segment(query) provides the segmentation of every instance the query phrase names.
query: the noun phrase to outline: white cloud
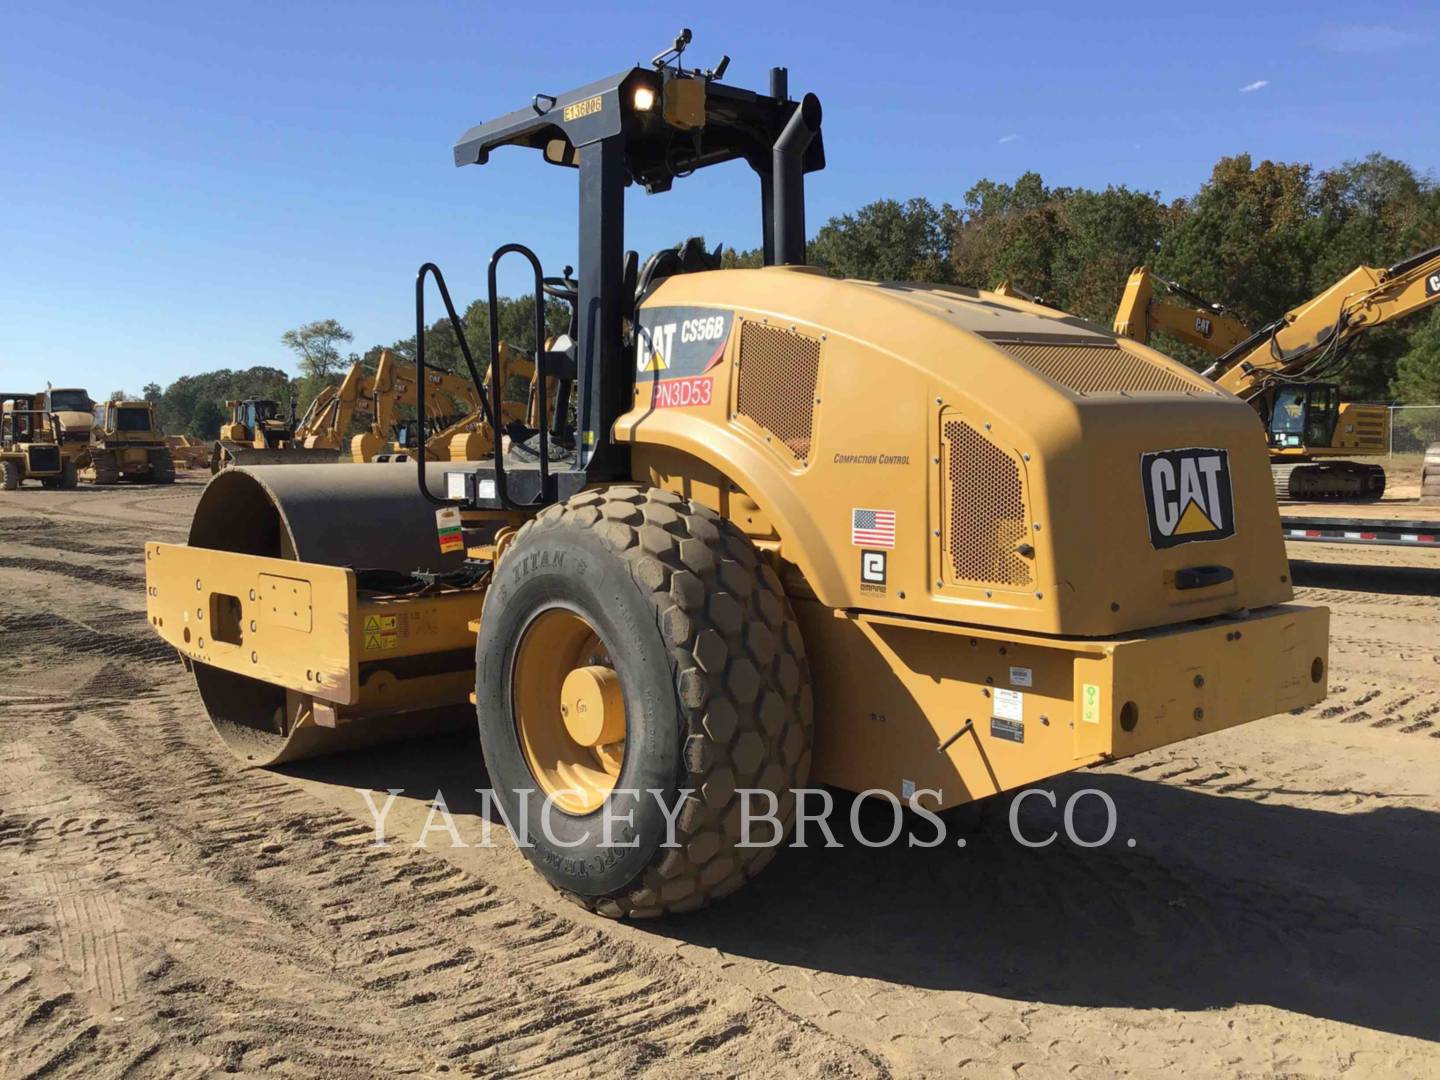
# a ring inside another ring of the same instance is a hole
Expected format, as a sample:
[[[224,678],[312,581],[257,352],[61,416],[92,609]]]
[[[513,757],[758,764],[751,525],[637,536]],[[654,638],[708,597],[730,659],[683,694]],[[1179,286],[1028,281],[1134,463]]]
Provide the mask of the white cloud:
[[[1260,79],[1250,83],[1240,88],[1240,93],[1248,93],[1260,90],[1269,85],[1269,80]]]
[[[1017,141],[1022,137],[1018,134],[1012,133],[1004,135],[997,140],[999,144],[1005,144]]]

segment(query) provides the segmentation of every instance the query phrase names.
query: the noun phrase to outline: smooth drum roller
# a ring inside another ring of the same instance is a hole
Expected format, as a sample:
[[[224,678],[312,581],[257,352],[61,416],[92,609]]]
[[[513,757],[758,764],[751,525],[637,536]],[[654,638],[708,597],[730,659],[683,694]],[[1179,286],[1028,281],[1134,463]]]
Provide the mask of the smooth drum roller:
[[[150,606],[151,623],[185,655],[212,723],[226,744],[246,763],[267,766],[473,724],[467,701],[473,682],[473,633],[466,624],[478,616],[483,590],[434,590],[419,596],[409,587],[401,604],[393,591],[415,570],[457,570],[464,554],[440,551],[433,508],[417,494],[414,469],[386,466],[286,466],[225,469],[210,482],[197,506],[187,547],[150,544]],[[431,474],[432,487],[444,483],[438,464]]]

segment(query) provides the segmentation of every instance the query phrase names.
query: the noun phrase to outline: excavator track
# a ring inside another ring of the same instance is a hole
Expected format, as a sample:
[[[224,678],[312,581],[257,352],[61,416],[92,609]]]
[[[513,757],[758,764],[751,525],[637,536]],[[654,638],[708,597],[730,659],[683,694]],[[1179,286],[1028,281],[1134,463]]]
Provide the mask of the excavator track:
[[[1278,465],[1272,464],[1272,474],[1277,499],[1283,501],[1376,501],[1383,496],[1386,485],[1386,474],[1381,466],[1348,461],[1330,461]]]

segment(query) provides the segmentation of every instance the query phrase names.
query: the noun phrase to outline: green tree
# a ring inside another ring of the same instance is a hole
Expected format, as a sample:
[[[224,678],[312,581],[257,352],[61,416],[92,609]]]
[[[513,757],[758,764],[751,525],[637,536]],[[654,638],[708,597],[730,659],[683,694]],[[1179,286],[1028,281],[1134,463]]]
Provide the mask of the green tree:
[[[324,380],[336,375],[343,361],[337,344],[352,342],[353,334],[333,319],[321,319],[287,331],[281,337],[281,342],[297,354],[302,375]]]
[[[1266,323],[1313,294],[1310,271],[1315,261],[1310,165],[1263,162],[1255,166],[1247,153],[1218,161],[1209,180],[1188,204],[1163,241],[1155,261],[1157,271],[1230,308],[1253,327]]]
[[[1440,404],[1440,310],[1434,310],[1409,337],[1409,351],[1398,361],[1392,388],[1394,395],[1403,402],[1421,404]]]
[[[218,436],[220,426],[226,419],[226,413],[215,401],[205,400],[198,405],[186,429],[190,436],[204,440],[212,440]]]
[[[764,263],[763,258],[764,254],[762,249],[755,249],[744,251],[738,251],[727,246],[721,253],[721,269],[753,269],[763,267]]]
[[[1038,173],[1026,172],[1012,184],[981,179],[966,192],[961,209],[946,216],[952,279],[976,288],[993,288],[1005,280],[1062,308],[1067,299],[1059,294],[1055,271],[1057,256],[1064,242],[1063,206],[1071,189],[1048,189]]]
[[[1390,265],[1411,254],[1440,243],[1440,191],[1432,179],[1418,175],[1408,164],[1374,153],[1363,160],[1349,162],[1320,174],[1315,190],[1316,214],[1314,222],[1316,256],[1309,282],[1312,291],[1318,291],[1358,265]]]
[[[161,401],[163,394],[162,387],[156,382],[146,383],[143,389],[143,394],[144,400],[153,404],[157,404]]]
[[[1102,192],[1075,189],[1058,206],[1058,222],[1061,234],[1055,246],[1051,274],[1057,298],[1064,297],[1064,309],[1101,325],[1110,326],[1130,270],[1151,261],[1175,212],[1160,202],[1158,195],[1112,186]]]
[[[183,376],[171,383],[161,395],[158,408],[161,425],[168,431],[189,431],[197,410],[207,401],[223,411],[223,403],[228,400],[248,398],[268,398],[284,403],[294,396],[291,380],[283,370],[266,366],[255,366],[238,371],[223,369]]]
[[[948,206],[938,209],[924,198],[913,198],[903,203],[889,198],[870,203],[854,213],[833,218],[822,226],[809,246],[808,257],[813,264],[824,267],[834,276],[884,281],[946,281],[949,276],[944,225],[946,215],[952,212]]]

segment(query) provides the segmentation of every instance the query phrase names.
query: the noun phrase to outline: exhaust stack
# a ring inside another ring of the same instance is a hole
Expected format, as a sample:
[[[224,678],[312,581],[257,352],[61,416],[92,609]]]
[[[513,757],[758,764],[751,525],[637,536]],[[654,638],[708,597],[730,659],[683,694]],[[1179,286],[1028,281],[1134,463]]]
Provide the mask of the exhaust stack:
[[[804,154],[821,128],[822,110],[818,96],[808,92],[793,113],[774,145],[772,152],[773,228],[775,239],[775,263],[782,265],[804,265],[806,261],[806,247],[804,173]]]

